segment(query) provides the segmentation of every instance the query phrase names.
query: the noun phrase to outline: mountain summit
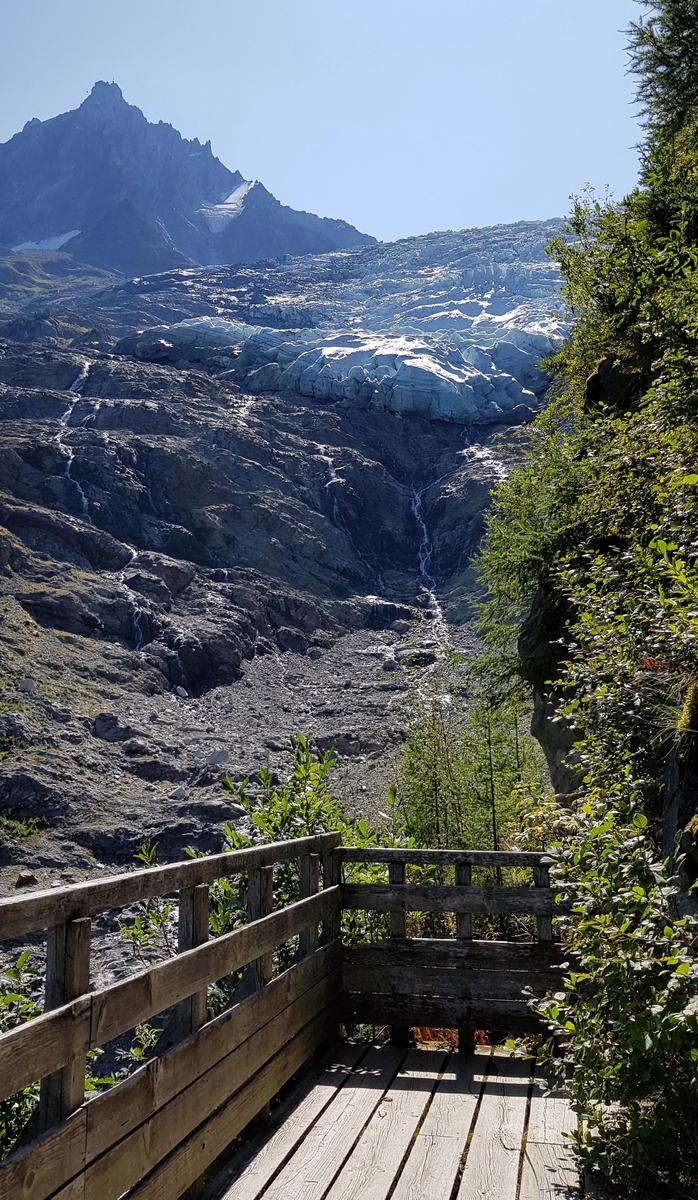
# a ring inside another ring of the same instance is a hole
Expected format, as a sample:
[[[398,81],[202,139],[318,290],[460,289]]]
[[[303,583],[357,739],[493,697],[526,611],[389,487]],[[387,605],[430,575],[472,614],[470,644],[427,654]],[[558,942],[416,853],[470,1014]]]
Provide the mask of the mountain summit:
[[[193,263],[236,263],[276,257],[284,253],[301,254],[365,246],[375,241],[344,221],[322,218],[284,206],[260,183],[247,181],[238,171],[230,171],[212,152],[210,143],[185,139],[167,122],[150,123],[136,106],[127,103],[117,83],[98,81],[80,107],[45,121],[34,119],[0,148],[0,244],[17,250],[61,248],[77,259],[131,275],[147,273]]]

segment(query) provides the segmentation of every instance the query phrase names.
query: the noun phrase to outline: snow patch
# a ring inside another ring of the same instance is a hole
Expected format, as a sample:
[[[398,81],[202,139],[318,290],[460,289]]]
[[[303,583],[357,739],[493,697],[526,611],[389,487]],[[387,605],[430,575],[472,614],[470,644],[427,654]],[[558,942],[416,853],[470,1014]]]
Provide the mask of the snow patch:
[[[59,249],[72,239],[81,233],[81,229],[74,229],[60,234],[54,235],[39,241],[27,241],[11,247],[12,252],[19,252],[29,250],[55,250]]]
[[[237,188],[232,191],[224,201],[214,205],[204,205],[197,210],[212,233],[219,233],[233,220],[240,214],[244,206],[244,202],[249,191],[255,186],[257,181],[244,181]]]

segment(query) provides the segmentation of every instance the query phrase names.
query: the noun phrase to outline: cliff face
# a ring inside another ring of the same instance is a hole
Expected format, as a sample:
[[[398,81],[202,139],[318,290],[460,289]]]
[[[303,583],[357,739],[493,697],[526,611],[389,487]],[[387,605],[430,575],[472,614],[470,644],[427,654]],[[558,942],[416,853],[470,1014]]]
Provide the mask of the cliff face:
[[[199,369],[137,363],[119,355],[0,343],[0,404],[4,432],[0,464],[0,540],[2,628],[0,802],[3,813],[15,821],[38,817],[45,827],[27,845],[3,834],[9,883],[27,857],[34,867],[88,868],[98,862],[124,861],[147,836],[159,841],[164,852],[178,854],[185,844],[218,845],[221,823],[231,815],[219,786],[226,768],[238,779],[263,762],[280,763],[287,736],[297,727],[341,753],[340,788],[349,805],[380,806],[390,765],[401,744],[401,705],[418,672],[430,670],[443,650],[443,638],[419,563],[425,528],[432,544],[431,566],[456,646],[470,648],[468,546],[461,537],[454,556],[453,525],[477,533],[498,459],[462,456],[463,429],[356,408],[349,411],[275,396],[253,397]],[[421,489],[422,528],[414,514],[415,487]]]
[[[471,559],[492,485],[505,474],[507,429],[541,402],[545,381],[535,366],[537,353],[559,336],[559,322],[550,316],[557,278],[542,249],[550,226],[532,224],[435,235],[380,247],[248,267],[182,268],[93,291],[77,287],[8,322],[6,332],[24,341],[0,340],[0,544],[2,625],[0,663],[0,811],[7,879],[13,884],[20,862],[77,869],[126,860],[148,836],[173,856],[187,844],[218,846],[222,822],[232,815],[219,786],[226,769],[240,779],[264,762],[280,770],[289,733],[300,727],[321,747],[335,746],[341,758],[337,784],[346,805],[371,811],[380,806],[401,745],[407,695],[450,648],[474,653]],[[277,346],[274,379],[255,358],[255,346]],[[16,824],[32,818],[44,823],[26,846]],[[351,337],[374,349],[335,354]]]

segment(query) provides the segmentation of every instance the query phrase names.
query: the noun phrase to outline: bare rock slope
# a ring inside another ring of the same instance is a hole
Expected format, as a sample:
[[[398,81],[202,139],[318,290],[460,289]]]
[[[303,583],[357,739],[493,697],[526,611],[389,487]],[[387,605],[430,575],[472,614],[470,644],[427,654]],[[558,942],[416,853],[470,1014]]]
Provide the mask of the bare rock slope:
[[[338,789],[349,808],[378,808],[400,752],[407,696],[448,647],[473,651],[471,562],[491,486],[503,474],[502,441],[518,415],[495,397],[523,391],[528,416],[542,401],[545,387],[535,356],[559,336],[559,319],[549,316],[557,279],[541,248],[550,228],[526,226],[415,239],[389,247],[253,267],[173,271],[94,292],[76,290],[67,311],[63,297],[21,342],[0,339],[0,845],[6,885],[13,886],[20,866],[30,864],[40,879],[125,862],[147,837],[173,857],[187,844],[215,848],[231,809],[220,788],[225,770],[240,779],[263,762],[280,771],[289,734],[299,728],[339,755]],[[379,397],[370,381],[353,390],[342,371],[311,371],[306,388],[254,375],[249,339],[208,336],[221,320],[297,347],[302,330],[326,347],[329,330],[427,340],[419,377],[434,403],[383,402],[400,363],[387,362]],[[478,376],[476,419],[467,405],[444,414],[439,408],[439,359],[467,355]],[[172,331],[201,319],[194,339]]]

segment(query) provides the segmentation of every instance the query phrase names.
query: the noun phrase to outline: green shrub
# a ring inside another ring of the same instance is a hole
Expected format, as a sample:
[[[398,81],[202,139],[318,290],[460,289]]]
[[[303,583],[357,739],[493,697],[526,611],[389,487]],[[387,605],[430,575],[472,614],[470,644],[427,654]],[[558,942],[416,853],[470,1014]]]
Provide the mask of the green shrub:
[[[695,0],[656,0],[645,32],[635,28],[630,41],[647,109],[648,129],[641,186],[618,204],[587,198],[577,203],[569,225],[572,239],[552,246],[562,265],[572,336],[552,365],[556,376],[554,403],[535,424],[527,458],[497,490],[479,568],[490,595],[482,615],[494,671],[534,680],[575,736],[580,790],[557,809],[544,800],[526,814],[527,835],[547,833],[557,843],[555,876],[574,900],[565,928],[570,969],[562,990],[540,1007],[555,1032],[566,1035],[563,1058],[571,1094],[585,1125],[576,1142],[586,1164],[603,1170],[629,1196],[694,1195],[698,1189],[698,1107],[695,924],[678,914],[696,911],[685,882],[695,876],[696,863],[662,863],[662,805],[668,760],[694,752],[695,681],[698,676],[698,351],[698,38]],[[537,678],[520,636],[526,612],[552,614],[547,674]],[[682,883],[671,873],[682,865]]]

